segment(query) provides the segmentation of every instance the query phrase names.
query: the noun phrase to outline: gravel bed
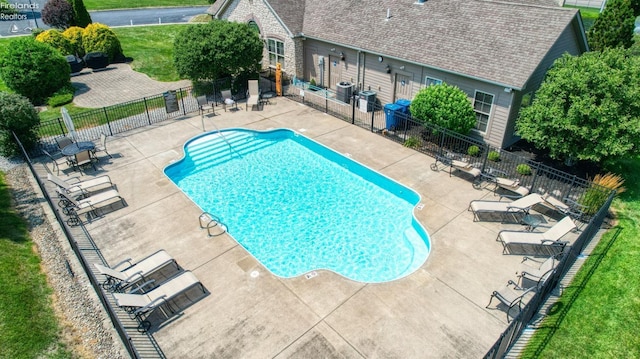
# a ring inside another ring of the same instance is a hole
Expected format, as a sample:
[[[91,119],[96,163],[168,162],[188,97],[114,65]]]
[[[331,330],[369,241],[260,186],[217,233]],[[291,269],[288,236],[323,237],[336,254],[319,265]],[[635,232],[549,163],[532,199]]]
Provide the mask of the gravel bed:
[[[41,266],[47,277],[49,285],[53,290],[53,303],[62,331],[61,337],[76,358],[129,358],[116,335],[111,323],[91,285],[87,277],[66,240],[57,226],[53,226],[48,220],[54,220],[51,215],[47,216],[42,206],[47,206],[42,197],[34,191],[31,174],[26,165],[0,158],[0,170],[5,171],[5,176],[15,202],[17,212],[28,221],[30,235],[35,245],[35,249],[41,258]]]

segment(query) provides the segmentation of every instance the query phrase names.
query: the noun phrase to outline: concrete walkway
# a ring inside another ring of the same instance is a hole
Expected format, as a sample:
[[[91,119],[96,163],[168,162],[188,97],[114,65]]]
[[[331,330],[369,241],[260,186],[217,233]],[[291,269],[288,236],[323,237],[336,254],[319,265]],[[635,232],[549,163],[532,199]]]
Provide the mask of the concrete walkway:
[[[90,69],[85,68],[83,71],[71,78],[72,85],[77,89],[75,95],[73,103],[80,107],[99,108],[118,104],[160,94],[166,91],[191,86],[190,80],[182,80],[174,82],[160,82],[152,79],[146,75],[132,70],[130,64],[119,63],[110,65],[106,69],[94,72]]]
[[[168,358],[478,358],[485,354],[508,324],[503,308],[485,309],[492,291],[504,286],[522,267],[521,256],[502,255],[502,245],[495,240],[498,231],[504,228],[522,230],[521,225],[475,222],[467,208],[471,200],[483,198],[497,200],[491,192],[473,189],[470,181],[428,168],[434,159],[368,131],[286,99],[278,98],[262,110],[225,112],[218,108],[215,115],[188,117],[133,131],[109,139],[108,148],[114,159],[103,158],[93,175],[109,175],[128,204],[87,224],[87,228],[109,263],[116,263],[125,257],[141,258],[160,249],[168,251],[183,268],[193,271],[207,289],[207,295],[190,296],[175,304],[178,313],[169,317],[153,316],[151,332]],[[284,127],[296,130],[412,188],[421,194],[424,208],[415,212],[416,218],[429,230],[433,251],[420,269],[405,278],[388,283],[372,284],[353,282],[328,271],[318,271],[317,277],[284,279],[274,276],[228,234],[210,239],[198,226],[199,208],[162,173],[164,167],[182,157],[182,145],[189,139],[203,132],[203,122],[205,129],[240,127],[261,130]]]

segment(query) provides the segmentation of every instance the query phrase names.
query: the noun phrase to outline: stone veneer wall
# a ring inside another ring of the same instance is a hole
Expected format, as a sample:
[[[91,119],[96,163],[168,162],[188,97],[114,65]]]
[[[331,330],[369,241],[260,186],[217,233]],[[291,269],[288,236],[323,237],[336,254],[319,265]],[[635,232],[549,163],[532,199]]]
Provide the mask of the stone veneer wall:
[[[263,50],[263,62],[262,66],[264,69],[269,68],[269,60],[266,42],[267,39],[272,38],[283,42],[285,50],[285,61],[283,71],[290,76],[300,76],[303,72],[303,41],[299,38],[293,39],[284,27],[264,4],[264,2],[257,0],[235,0],[227,6],[219,18],[238,22],[247,23],[252,20],[256,22],[260,29],[260,36],[265,42],[265,46]]]

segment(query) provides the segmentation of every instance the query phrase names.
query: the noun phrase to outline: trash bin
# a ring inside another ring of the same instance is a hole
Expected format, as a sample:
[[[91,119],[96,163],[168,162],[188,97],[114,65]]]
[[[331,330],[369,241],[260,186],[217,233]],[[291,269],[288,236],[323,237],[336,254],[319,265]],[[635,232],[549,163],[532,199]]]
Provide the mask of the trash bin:
[[[389,103],[390,104],[385,104],[384,108],[386,124],[385,128],[388,130],[395,130],[398,126],[397,122],[398,118],[396,115],[402,112],[402,108],[400,105]]]
[[[410,115],[410,107],[411,101],[406,99],[397,99],[395,103],[397,105],[401,107],[400,113],[401,111],[402,115],[396,116],[396,122],[398,127],[405,127],[405,121],[407,126],[411,123],[407,121]]]
[[[374,111],[374,109],[376,98],[376,92],[374,91],[361,91],[359,94],[359,99],[360,101],[359,106],[362,112],[370,112]]]
[[[337,90],[336,92],[336,96],[337,100],[347,103],[350,103],[350,99],[352,95],[352,87],[353,85],[349,82],[339,82],[336,86]]]
[[[399,99],[394,103],[402,107],[402,109],[401,111],[405,114],[410,115],[410,107],[411,101],[406,99]]]

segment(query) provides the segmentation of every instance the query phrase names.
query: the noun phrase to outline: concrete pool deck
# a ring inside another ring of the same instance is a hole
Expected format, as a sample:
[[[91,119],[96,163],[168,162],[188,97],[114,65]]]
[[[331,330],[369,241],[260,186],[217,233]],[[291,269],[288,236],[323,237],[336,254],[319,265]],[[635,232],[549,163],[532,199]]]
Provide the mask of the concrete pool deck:
[[[127,257],[138,259],[163,248],[185,269],[191,270],[209,292],[167,319],[154,318],[151,332],[167,358],[475,358],[483,356],[507,326],[505,310],[485,308],[493,291],[502,287],[522,268],[521,255],[502,255],[502,244],[495,241],[498,231],[504,228],[522,230],[523,226],[488,222],[473,222],[473,216],[467,209],[470,201],[483,198],[498,200],[490,191],[474,189],[469,181],[444,171],[434,172],[429,167],[434,159],[363,129],[284,98],[278,98],[262,110],[226,112],[217,107],[215,116],[205,115],[204,126],[207,131],[223,128],[240,127],[260,130],[276,128],[293,129],[396,180],[420,193],[425,208],[414,212],[431,236],[431,255],[418,271],[404,278],[390,283],[370,284],[354,282],[327,271],[317,271],[317,277],[282,279],[271,274],[227,234],[211,238],[198,225],[199,209],[161,172],[166,165],[181,158],[183,143],[204,131],[201,116],[173,120],[110,137],[107,148],[114,158],[102,158],[96,171],[90,171],[89,175],[108,174],[127,203],[126,207],[112,211],[85,225],[109,264],[114,264]]]

